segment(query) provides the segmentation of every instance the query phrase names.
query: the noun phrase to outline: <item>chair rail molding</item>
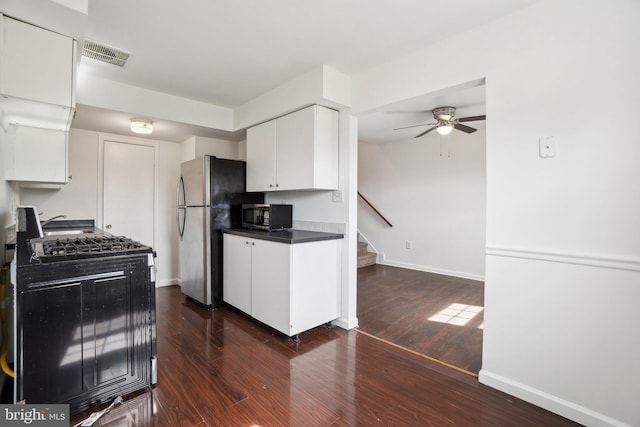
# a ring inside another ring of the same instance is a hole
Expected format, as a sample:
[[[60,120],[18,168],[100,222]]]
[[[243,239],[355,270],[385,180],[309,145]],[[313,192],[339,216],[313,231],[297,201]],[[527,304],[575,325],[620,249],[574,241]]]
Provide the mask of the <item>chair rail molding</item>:
[[[601,255],[585,254],[574,252],[566,252],[552,251],[540,249],[530,249],[492,246],[486,246],[485,255],[544,261],[588,266],[640,272],[640,259],[636,258],[630,258],[616,257]]]

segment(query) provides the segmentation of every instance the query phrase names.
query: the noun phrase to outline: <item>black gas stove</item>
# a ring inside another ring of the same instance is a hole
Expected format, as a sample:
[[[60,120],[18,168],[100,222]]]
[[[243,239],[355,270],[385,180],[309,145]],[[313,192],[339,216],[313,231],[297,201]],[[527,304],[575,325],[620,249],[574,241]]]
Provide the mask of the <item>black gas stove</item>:
[[[12,291],[13,322],[12,341],[15,375],[14,402],[58,404],[69,404],[73,414],[133,392],[149,388],[157,379],[157,355],[155,325],[155,255],[152,248],[132,239],[103,232],[91,224],[58,224],[54,227],[42,229],[34,207],[19,207],[18,212],[14,287]]]
[[[114,236],[104,233],[90,233],[86,235],[76,236],[70,236],[66,235],[55,237],[50,237],[35,239],[31,239],[32,255],[30,263],[39,262],[45,263],[51,262],[75,260],[98,257],[124,255],[131,255],[141,253],[151,253],[153,249],[133,239],[122,236]]]

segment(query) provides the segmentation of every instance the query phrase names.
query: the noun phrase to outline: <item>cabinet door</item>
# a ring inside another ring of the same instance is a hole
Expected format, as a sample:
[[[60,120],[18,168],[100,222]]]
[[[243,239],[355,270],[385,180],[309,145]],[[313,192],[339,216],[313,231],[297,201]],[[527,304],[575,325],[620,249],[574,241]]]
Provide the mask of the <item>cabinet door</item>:
[[[22,293],[19,308],[22,320],[18,333],[22,339],[19,355],[20,370],[17,400],[24,400],[28,403],[61,402],[81,394],[83,390],[83,356],[81,286],[81,282],[72,282],[58,286],[37,288]]]
[[[131,292],[129,288],[130,282],[125,274],[109,277],[91,280],[83,284],[82,296],[83,308],[83,336],[84,382],[90,390],[117,380],[124,381],[135,375],[133,351],[133,328],[131,324]]]
[[[314,154],[315,114],[316,108],[312,106],[287,115],[277,119],[276,174],[278,190],[309,189],[314,187]]]
[[[251,267],[252,255],[251,251],[253,240],[239,236],[224,234],[223,239],[224,250],[223,251],[223,301],[239,309],[248,314],[252,315],[251,298],[251,278],[252,280]]]
[[[67,165],[68,137],[67,132],[19,125],[10,125],[7,135],[8,144],[13,150],[13,162],[7,168],[5,176],[7,180],[30,182],[64,183],[68,181]],[[7,157],[11,157],[10,152]]]
[[[247,158],[246,183],[247,191],[271,191],[275,190],[277,184],[275,175],[276,171],[276,121],[274,120],[258,125],[247,130]]]
[[[296,334],[333,320],[339,317],[340,252],[340,240],[327,240],[325,241],[302,243],[293,245],[292,264],[292,297],[291,308],[292,316],[291,323],[292,327],[291,334]]]
[[[252,311],[251,315],[258,320],[289,336],[290,326],[290,295],[291,273],[291,245],[260,240],[254,240],[255,244],[252,248],[252,294],[251,303]]]
[[[1,94],[63,106],[73,106],[74,66],[73,62],[74,50],[74,44],[71,38],[16,20],[4,16],[2,22],[3,42],[1,48],[0,81]]]
[[[315,106],[316,110],[315,123],[314,173],[314,188],[321,189],[337,189],[339,185],[339,112],[322,106]]]

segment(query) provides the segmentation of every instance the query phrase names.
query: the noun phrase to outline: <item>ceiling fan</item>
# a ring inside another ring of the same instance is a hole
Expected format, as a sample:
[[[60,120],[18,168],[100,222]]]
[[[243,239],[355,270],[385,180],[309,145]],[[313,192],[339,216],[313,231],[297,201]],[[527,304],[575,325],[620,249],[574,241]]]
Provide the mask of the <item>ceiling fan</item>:
[[[433,117],[436,121],[436,123],[430,123],[397,128],[393,130],[396,130],[422,126],[432,126],[432,127],[421,133],[415,136],[415,138],[419,138],[432,131],[435,130],[442,135],[448,135],[454,128],[461,131],[469,134],[475,132],[477,129],[470,127],[461,123],[466,122],[486,120],[486,115],[482,115],[459,118],[454,118],[456,109],[455,107],[439,107],[432,110]]]

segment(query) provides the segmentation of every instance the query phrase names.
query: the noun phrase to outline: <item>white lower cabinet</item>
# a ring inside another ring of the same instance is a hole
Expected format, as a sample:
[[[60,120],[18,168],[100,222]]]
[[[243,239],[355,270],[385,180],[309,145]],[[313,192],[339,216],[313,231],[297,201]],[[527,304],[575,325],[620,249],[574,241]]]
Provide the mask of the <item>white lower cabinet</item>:
[[[252,273],[251,292],[251,315],[256,319],[288,335],[292,335],[298,332],[290,332],[293,326],[291,296],[293,289],[293,285],[291,277],[291,270],[293,245],[284,244],[261,240],[254,240],[252,246],[251,269]]]
[[[251,272],[252,254],[252,247],[247,238],[226,234],[223,235],[223,301],[250,315],[252,314],[251,307],[251,282],[252,276]]]
[[[269,326],[287,335],[291,336],[339,318],[340,249],[340,240],[327,240],[289,244],[225,234],[224,239],[223,264],[223,298],[225,302],[241,310]]]

